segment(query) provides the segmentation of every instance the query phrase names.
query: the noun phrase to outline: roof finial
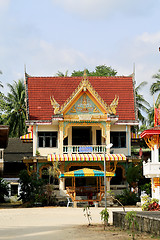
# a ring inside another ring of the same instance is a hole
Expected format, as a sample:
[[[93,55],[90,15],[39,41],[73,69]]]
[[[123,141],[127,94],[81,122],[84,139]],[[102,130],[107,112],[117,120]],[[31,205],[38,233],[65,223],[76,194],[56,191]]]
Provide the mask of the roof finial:
[[[26,75],[26,64],[24,64],[24,71]]]
[[[84,69],[84,73],[83,76],[85,80],[87,77],[87,71],[86,70],[88,69]]]

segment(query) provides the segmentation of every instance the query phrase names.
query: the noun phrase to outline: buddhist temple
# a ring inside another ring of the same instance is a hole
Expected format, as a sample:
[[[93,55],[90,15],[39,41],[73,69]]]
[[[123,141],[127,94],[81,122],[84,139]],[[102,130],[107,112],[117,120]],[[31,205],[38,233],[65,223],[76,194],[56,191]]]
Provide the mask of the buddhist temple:
[[[44,176],[43,172],[50,167],[57,164],[59,171],[59,177],[57,180],[59,184],[59,188],[62,194],[67,192],[72,198],[76,202],[76,197],[80,191],[84,192],[88,189],[95,188],[95,194],[104,195],[102,190],[104,174],[104,159],[106,163],[107,190],[113,189],[117,193],[128,187],[127,186],[125,175],[128,167],[128,162],[132,162],[131,155],[131,127],[138,124],[136,108],[134,84],[134,74],[127,76],[101,77],[87,76],[84,70],[84,77],[36,77],[25,74],[26,96],[27,118],[26,123],[32,133],[22,137],[22,141],[33,141],[33,157],[25,157],[23,161],[26,165],[29,173],[36,171],[42,179]],[[112,148],[106,148],[110,143],[114,144]],[[102,198],[94,196],[97,201]]]

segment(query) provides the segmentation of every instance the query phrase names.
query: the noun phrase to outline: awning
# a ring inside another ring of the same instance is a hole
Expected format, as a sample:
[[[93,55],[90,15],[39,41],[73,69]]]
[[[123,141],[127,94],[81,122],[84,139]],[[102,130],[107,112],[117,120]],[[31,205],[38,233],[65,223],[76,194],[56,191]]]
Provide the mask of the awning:
[[[141,139],[140,134],[135,133],[131,132],[131,139]]]
[[[61,154],[49,154],[47,158],[49,162],[50,161],[82,161],[104,161],[104,154]],[[105,160],[108,161],[125,161],[127,159],[125,155],[123,154],[105,154]]]
[[[96,170],[95,169],[83,168],[84,169],[80,169],[73,171],[66,172],[62,174],[60,174],[59,178],[74,177],[104,177],[104,171]],[[106,172],[106,176],[109,177],[115,176],[116,175],[112,172]]]
[[[31,132],[29,133],[24,135],[19,138],[24,142],[33,142],[33,132]]]

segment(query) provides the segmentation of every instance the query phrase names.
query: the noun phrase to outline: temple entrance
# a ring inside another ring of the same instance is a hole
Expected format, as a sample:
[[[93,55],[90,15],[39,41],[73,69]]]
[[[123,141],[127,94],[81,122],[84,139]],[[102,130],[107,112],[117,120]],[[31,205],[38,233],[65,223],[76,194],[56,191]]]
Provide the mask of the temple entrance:
[[[92,128],[90,127],[72,127],[72,145],[92,145],[92,130],[91,132]]]

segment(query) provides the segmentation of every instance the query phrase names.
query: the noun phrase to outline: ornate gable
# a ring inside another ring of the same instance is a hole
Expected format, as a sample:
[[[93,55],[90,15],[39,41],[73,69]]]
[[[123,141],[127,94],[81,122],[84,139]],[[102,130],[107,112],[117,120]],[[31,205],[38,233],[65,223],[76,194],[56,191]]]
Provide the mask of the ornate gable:
[[[107,114],[112,114],[116,115],[116,108],[118,104],[119,97],[114,96],[116,97],[115,98],[109,106],[100,96],[95,90],[92,86],[87,77],[86,72],[84,72],[84,75],[82,80],[78,86],[68,99],[65,102],[61,107],[58,104],[55,100],[53,96],[50,98],[52,106],[53,106],[54,110],[54,114],[72,115],[83,114]]]

